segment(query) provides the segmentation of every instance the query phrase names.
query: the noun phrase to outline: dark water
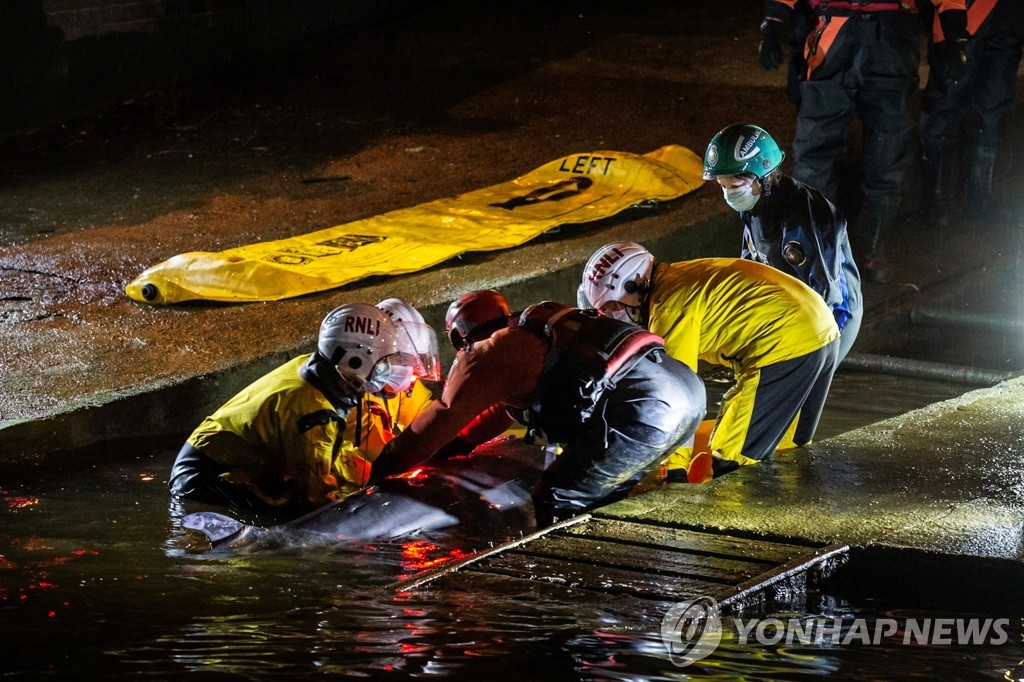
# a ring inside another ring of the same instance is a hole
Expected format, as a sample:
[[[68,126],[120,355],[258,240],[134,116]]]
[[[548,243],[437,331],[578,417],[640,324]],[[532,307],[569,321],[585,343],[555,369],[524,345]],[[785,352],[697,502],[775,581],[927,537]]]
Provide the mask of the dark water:
[[[395,593],[388,584],[468,552],[465,541],[417,540],[228,557],[209,555],[200,539],[176,527],[182,509],[168,502],[164,478],[180,440],[118,445],[116,449],[69,454],[66,466],[43,470],[31,467],[5,472],[0,480],[0,672],[11,679],[76,676],[170,679],[200,673],[212,679],[303,679],[321,676],[481,679],[605,679],[638,680],[709,678],[764,680],[816,678],[874,679],[1003,679],[1024,657],[1020,643],[997,646],[760,646],[742,643],[729,631],[713,655],[687,669],[674,666],[660,637],[660,619],[668,606],[578,592],[559,591],[540,581],[486,584],[457,575],[413,593]],[[823,436],[860,425],[962,392],[962,387],[857,374],[838,375],[822,431]],[[812,615],[877,616],[892,606],[830,599],[826,594]]]

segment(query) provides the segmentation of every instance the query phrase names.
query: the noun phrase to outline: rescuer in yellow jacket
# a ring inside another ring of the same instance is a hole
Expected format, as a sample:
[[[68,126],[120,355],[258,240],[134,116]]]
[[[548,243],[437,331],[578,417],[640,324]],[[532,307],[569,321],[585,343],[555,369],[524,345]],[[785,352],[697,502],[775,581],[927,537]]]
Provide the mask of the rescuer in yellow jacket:
[[[333,501],[341,488],[357,489],[369,478],[370,462],[366,453],[350,443],[346,421],[351,412],[357,412],[364,395],[384,392],[389,381],[397,381],[405,365],[418,363],[409,357],[413,344],[403,324],[395,321],[382,309],[366,304],[347,304],[334,310],[322,321],[316,353],[291,360],[246,387],[205,420],[195,430],[177,455],[168,485],[175,496],[246,509],[282,509],[301,511]]]
[[[398,298],[388,298],[376,304],[394,321],[400,324],[405,333],[400,335],[400,358],[405,360],[392,364],[392,374],[379,394],[366,394],[346,420],[345,442],[339,466],[345,466],[346,461],[362,464],[359,472],[352,472],[359,485],[366,484],[371,469],[365,465],[374,462],[386,444],[405,429],[433,400],[432,392],[421,381],[438,381],[441,377],[440,364],[436,334],[414,307]]]
[[[405,429],[420,412],[433,402],[432,390],[417,381],[409,389],[396,393],[367,394],[350,413],[346,421],[345,442],[343,448],[344,460],[350,459],[350,453],[365,463],[353,480],[358,486],[366,483],[370,473],[369,468],[386,444]]]
[[[709,258],[671,263],[658,262],[643,246],[630,242],[616,242],[600,248],[587,263],[579,292],[580,302],[619,319],[633,321],[665,339],[666,351],[695,371],[699,360],[733,369],[736,383],[726,394],[710,440],[715,476],[764,459],[773,453],[791,425],[795,424],[792,439],[797,446],[811,442],[830,386],[838,349],[839,332],[831,311],[819,295],[802,282],[767,265],[743,259]],[[669,458],[669,480],[687,480],[672,475],[673,469],[688,469],[690,453],[684,450]]]

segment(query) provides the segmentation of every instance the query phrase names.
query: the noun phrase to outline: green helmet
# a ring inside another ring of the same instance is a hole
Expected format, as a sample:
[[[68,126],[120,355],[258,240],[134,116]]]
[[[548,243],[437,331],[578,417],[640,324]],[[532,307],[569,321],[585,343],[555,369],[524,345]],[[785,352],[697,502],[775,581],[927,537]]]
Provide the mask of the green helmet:
[[[705,153],[704,161],[703,178],[709,180],[722,176],[751,173],[761,179],[776,168],[783,162],[784,154],[772,137],[760,127],[749,124],[731,124],[723,129],[713,137]]]

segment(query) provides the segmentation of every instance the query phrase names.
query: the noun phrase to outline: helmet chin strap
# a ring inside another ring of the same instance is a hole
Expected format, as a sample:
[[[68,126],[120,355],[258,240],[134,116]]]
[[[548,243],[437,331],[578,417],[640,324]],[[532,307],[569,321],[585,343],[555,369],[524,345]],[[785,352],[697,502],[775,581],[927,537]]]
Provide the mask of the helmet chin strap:
[[[656,271],[662,262],[654,260],[651,268],[649,278],[645,281],[641,293],[641,300],[638,309],[638,318],[635,323],[644,328],[649,327],[650,319],[650,308],[651,294],[654,288]]]
[[[319,352],[314,352],[300,370],[300,375],[322,392],[329,401],[339,412],[357,406],[361,391],[354,391],[341,376],[334,365]]]
[[[339,373],[340,385],[343,392],[347,395],[357,399],[365,392],[363,388],[366,382],[352,378],[347,378]]]

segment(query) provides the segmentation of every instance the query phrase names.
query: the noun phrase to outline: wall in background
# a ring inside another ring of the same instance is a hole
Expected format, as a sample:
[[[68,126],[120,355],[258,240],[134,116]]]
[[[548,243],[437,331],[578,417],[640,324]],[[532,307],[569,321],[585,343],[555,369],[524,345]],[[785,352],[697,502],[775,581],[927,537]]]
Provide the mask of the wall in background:
[[[178,86],[196,78],[242,66],[286,48],[365,24],[409,4],[409,0],[64,0],[3,0],[0,4],[0,139],[41,130],[95,113],[146,91]]]

